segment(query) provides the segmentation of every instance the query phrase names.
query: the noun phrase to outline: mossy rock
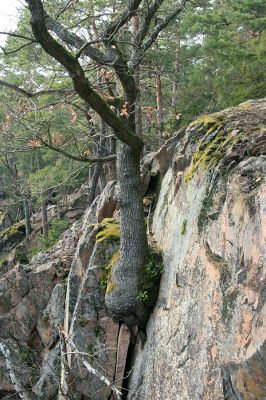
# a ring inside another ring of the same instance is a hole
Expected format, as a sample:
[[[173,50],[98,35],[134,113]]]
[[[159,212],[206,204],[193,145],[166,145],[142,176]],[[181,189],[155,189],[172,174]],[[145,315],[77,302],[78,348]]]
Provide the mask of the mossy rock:
[[[99,243],[105,240],[108,241],[119,241],[120,239],[120,227],[118,221],[112,218],[107,218],[102,221],[100,225],[100,229],[96,236],[96,240],[98,244]]]
[[[202,116],[193,121],[191,125],[193,126],[198,125],[203,125],[207,127],[219,124],[224,121],[224,117],[222,114],[218,113],[217,114],[205,115]]]
[[[191,180],[201,164],[206,170],[218,164],[218,163],[231,149],[241,138],[241,134],[235,136],[233,132],[228,131],[225,127],[224,116],[220,115],[222,114],[215,115],[206,116],[199,119],[194,122],[193,125],[204,125],[207,131],[204,136],[200,141],[197,149],[192,158],[191,166],[188,170],[185,175],[185,182],[187,183]]]
[[[24,239],[26,235],[24,221],[21,221],[17,223],[6,229],[0,233],[0,250],[3,254],[8,253]]]
[[[25,225],[24,221],[19,221],[19,222],[6,229],[0,233],[0,240],[6,240],[6,239],[10,240],[14,239],[19,236],[20,237],[25,235]]]

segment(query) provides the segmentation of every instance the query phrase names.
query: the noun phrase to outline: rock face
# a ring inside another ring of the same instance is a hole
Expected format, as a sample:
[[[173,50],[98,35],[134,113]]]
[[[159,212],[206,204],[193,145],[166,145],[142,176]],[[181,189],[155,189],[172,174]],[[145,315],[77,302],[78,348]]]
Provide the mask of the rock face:
[[[97,400],[108,399],[117,390],[113,385],[115,381],[120,384],[123,380],[130,337],[127,327],[116,322],[107,314],[104,300],[105,292],[102,286],[105,276],[105,268],[113,254],[118,250],[119,242],[112,232],[108,234],[109,219],[106,223],[98,224],[103,217],[111,216],[115,209],[111,204],[116,204],[117,191],[114,182],[110,182],[84,215],[83,221],[75,223],[62,237],[55,247],[47,253],[40,253],[34,257],[29,265],[17,265],[8,271],[2,269],[0,280],[0,399],[7,395],[13,398],[50,400],[58,397],[62,399],[92,399]],[[101,236],[102,240],[97,241],[97,233],[101,232],[102,226],[107,228]],[[64,374],[65,367],[68,372]]]
[[[204,400],[222,399],[231,400],[266,399],[266,328],[265,324],[266,208],[266,132],[265,128],[266,114],[266,101],[246,103],[238,107],[196,122],[188,127],[183,138],[175,147],[171,164],[164,178],[153,222],[154,235],[164,250],[165,271],[161,283],[159,299],[147,326],[147,340],[144,348],[136,350],[133,374],[131,378],[129,399]],[[200,156],[199,151],[203,153],[201,162],[194,168]],[[206,157],[216,161],[207,165]]]
[[[119,254],[119,232],[116,221],[108,218],[120,214],[117,210],[118,189],[115,182],[110,182],[85,213],[82,220],[73,224],[51,251],[36,255],[30,264],[0,270],[0,398],[57,400],[113,400],[121,398],[120,391],[123,386],[123,399],[138,400],[261,400],[266,398],[265,260],[266,218],[266,100],[247,103],[198,120],[172,138],[157,152],[145,157],[142,168],[142,183],[151,241],[157,241],[163,251],[165,268],[156,305],[146,327],[146,332],[133,328],[131,332],[124,323],[112,320],[105,305],[105,291],[112,262]]]

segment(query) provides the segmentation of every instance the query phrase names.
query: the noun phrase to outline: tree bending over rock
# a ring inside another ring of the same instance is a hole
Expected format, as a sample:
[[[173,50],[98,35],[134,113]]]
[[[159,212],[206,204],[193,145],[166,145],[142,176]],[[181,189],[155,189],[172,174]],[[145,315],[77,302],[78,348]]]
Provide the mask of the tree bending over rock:
[[[148,251],[146,232],[143,209],[140,176],[140,158],[144,142],[135,133],[135,104],[138,91],[134,79],[134,70],[138,67],[145,52],[152,46],[159,34],[182,10],[186,4],[186,0],[179,1],[172,4],[172,12],[168,14],[151,30],[151,23],[165,1],[161,0],[154,0],[147,9],[141,0],[130,0],[125,10],[112,22],[108,25],[97,40],[86,43],[75,34],[64,28],[58,21],[54,21],[45,11],[41,0],[26,0],[30,8],[32,30],[36,40],[48,54],[57,60],[68,72],[72,80],[75,91],[112,129],[117,138],[122,142],[118,156],[118,176],[120,188],[121,232],[120,259],[112,271],[112,289],[106,296],[107,306],[114,317],[123,320],[130,325],[144,325],[147,318],[147,310],[143,303],[137,299],[139,276],[144,266]],[[79,61],[81,55],[85,55],[98,64],[113,67],[124,91],[123,101],[126,106],[126,112],[120,117],[111,109],[107,103],[92,87]],[[141,17],[139,31],[133,40],[132,53],[124,54],[116,40],[116,36],[125,25],[137,14]],[[77,49],[76,55],[72,54],[51,35],[49,31],[53,32],[60,40],[73,48]],[[101,42],[103,46],[105,53],[97,46],[92,45]]]

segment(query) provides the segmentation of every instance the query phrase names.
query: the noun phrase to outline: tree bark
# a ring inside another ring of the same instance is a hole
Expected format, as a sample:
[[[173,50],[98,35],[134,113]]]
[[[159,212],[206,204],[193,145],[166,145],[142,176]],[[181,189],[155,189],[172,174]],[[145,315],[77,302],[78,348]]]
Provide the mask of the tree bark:
[[[117,180],[117,175],[116,160],[113,160],[107,164],[109,181],[110,180]],[[109,153],[112,154],[116,154],[117,152],[116,148],[117,146],[117,141],[115,137],[116,136],[113,136],[109,138]]]
[[[157,112],[157,117],[158,133],[160,138],[163,138],[164,126],[163,106],[162,92],[161,77],[161,72],[159,68],[157,68],[156,73],[156,92]]]
[[[176,48],[176,53],[174,70],[175,74],[174,79],[172,93],[172,99],[171,104],[173,108],[175,108],[177,100],[178,81],[178,76],[180,69],[180,35],[181,34],[177,33]]]
[[[137,91],[136,95],[135,104],[135,120],[136,134],[139,136],[143,135],[142,134],[142,117],[141,106],[140,85],[140,65],[137,65],[135,69],[134,74],[134,78]],[[136,38],[140,28],[140,20],[139,15],[135,15],[132,19],[132,30],[135,40]]]
[[[139,325],[144,327],[147,317],[147,311],[143,303],[137,299],[138,289],[138,280],[146,259],[148,246],[147,244],[146,229],[144,220],[143,201],[140,178],[140,154],[136,154],[130,147],[122,143],[119,155],[119,166],[118,173],[120,193],[119,200],[120,209],[121,227],[120,258],[117,265],[113,267],[111,279],[111,291],[107,290],[106,301],[108,309],[114,317],[123,320],[130,326]]]
[[[48,235],[48,229],[49,231],[48,224],[48,219],[47,208],[47,204],[45,199],[42,199],[41,206],[42,224],[42,228],[43,234],[46,238]]]
[[[32,230],[30,218],[30,211],[29,202],[28,198],[25,197],[23,200],[24,215],[25,219],[25,224],[26,236],[29,236]]]
[[[96,192],[97,187],[99,178],[101,173],[102,167],[100,163],[97,163],[94,167],[90,181],[90,190],[88,196],[87,202],[87,206],[90,207],[95,198]]]

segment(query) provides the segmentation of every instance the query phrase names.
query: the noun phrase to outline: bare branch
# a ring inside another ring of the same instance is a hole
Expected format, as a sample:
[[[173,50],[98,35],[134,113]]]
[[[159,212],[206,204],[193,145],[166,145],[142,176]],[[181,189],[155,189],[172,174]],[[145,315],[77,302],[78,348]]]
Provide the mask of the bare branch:
[[[53,89],[41,90],[34,92],[30,92],[14,84],[1,80],[0,81],[0,85],[4,86],[23,95],[24,96],[30,98],[34,97],[38,97],[46,95],[55,94],[66,95],[73,94],[75,90],[63,89]]]
[[[116,18],[114,22],[108,25],[105,31],[104,38],[109,41],[112,40],[112,39],[119,29],[120,28],[128,22],[131,18],[137,12],[142,0],[131,0],[129,3],[127,10],[126,10],[120,15]]]
[[[35,43],[35,41],[31,41],[31,42],[26,43],[13,50],[7,51],[6,51],[4,47],[0,46],[1,49],[5,55],[8,55],[13,54],[21,50],[26,47],[31,45],[31,44]]]
[[[146,42],[144,43],[143,50],[144,52],[148,50],[154,43],[162,30],[166,27],[167,27],[170,22],[183,10],[187,1],[188,0],[183,0],[178,8],[166,16],[160,23],[155,26]]]
[[[100,158],[94,157],[88,158],[90,157],[76,156],[75,156],[67,152],[61,148],[56,147],[44,141],[41,137],[37,137],[41,142],[43,145],[51,149],[52,150],[57,152],[63,155],[68,158],[72,159],[76,161],[90,163],[94,163],[98,162],[103,163],[115,160],[116,159],[116,155],[112,155],[105,157]]]
[[[140,46],[148,32],[152,19],[156,13],[158,11],[164,0],[155,0],[151,7],[148,8],[148,11],[145,17],[142,21],[139,31],[136,36],[135,39],[135,43],[137,47],[141,47]]]
[[[113,130],[118,139],[119,139],[137,152],[141,151],[143,144],[142,140],[133,133],[126,125],[111,109],[108,105],[90,85],[81,66],[74,56],[53,38],[49,33],[45,24],[45,16],[41,0],[26,0],[29,6],[32,17],[31,22],[33,33],[38,42],[42,45],[43,49],[65,67],[72,79],[74,87],[79,96],[89,104],[103,119]]]
[[[136,95],[136,89],[133,77],[129,72],[127,63],[123,58],[122,53],[116,47],[110,46],[107,53],[103,53],[98,49],[92,47],[91,42],[87,44],[79,37],[65,28],[57,21],[52,20],[46,13],[45,16],[45,23],[48,30],[50,30],[54,33],[65,43],[75,48],[79,49],[75,59],[78,59],[80,55],[80,52],[90,57],[94,61],[99,64],[104,65],[109,65],[114,68],[126,94],[127,94],[127,100],[131,106],[134,103]]]
[[[56,34],[62,41],[75,48],[80,49],[87,44],[80,37],[64,28],[58,21],[54,21],[48,14],[45,14],[45,24],[48,30],[49,30]],[[98,49],[95,48],[88,44],[84,50],[83,48],[83,53],[90,57],[91,59],[100,64],[105,64],[114,60],[107,56]]]
[[[34,38],[29,37],[22,35],[10,32],[2,32],[1,30],[0,35],[3,35],[12,36],[12,37],[24,39],[32,42],[36,42],[36,40],[34,40]]]
[[[78,59],[85,50],[93,44],[96,44],[102,42],[102,39],[97,39],[86,43],[80,48],[76,54],[75,58]]]

